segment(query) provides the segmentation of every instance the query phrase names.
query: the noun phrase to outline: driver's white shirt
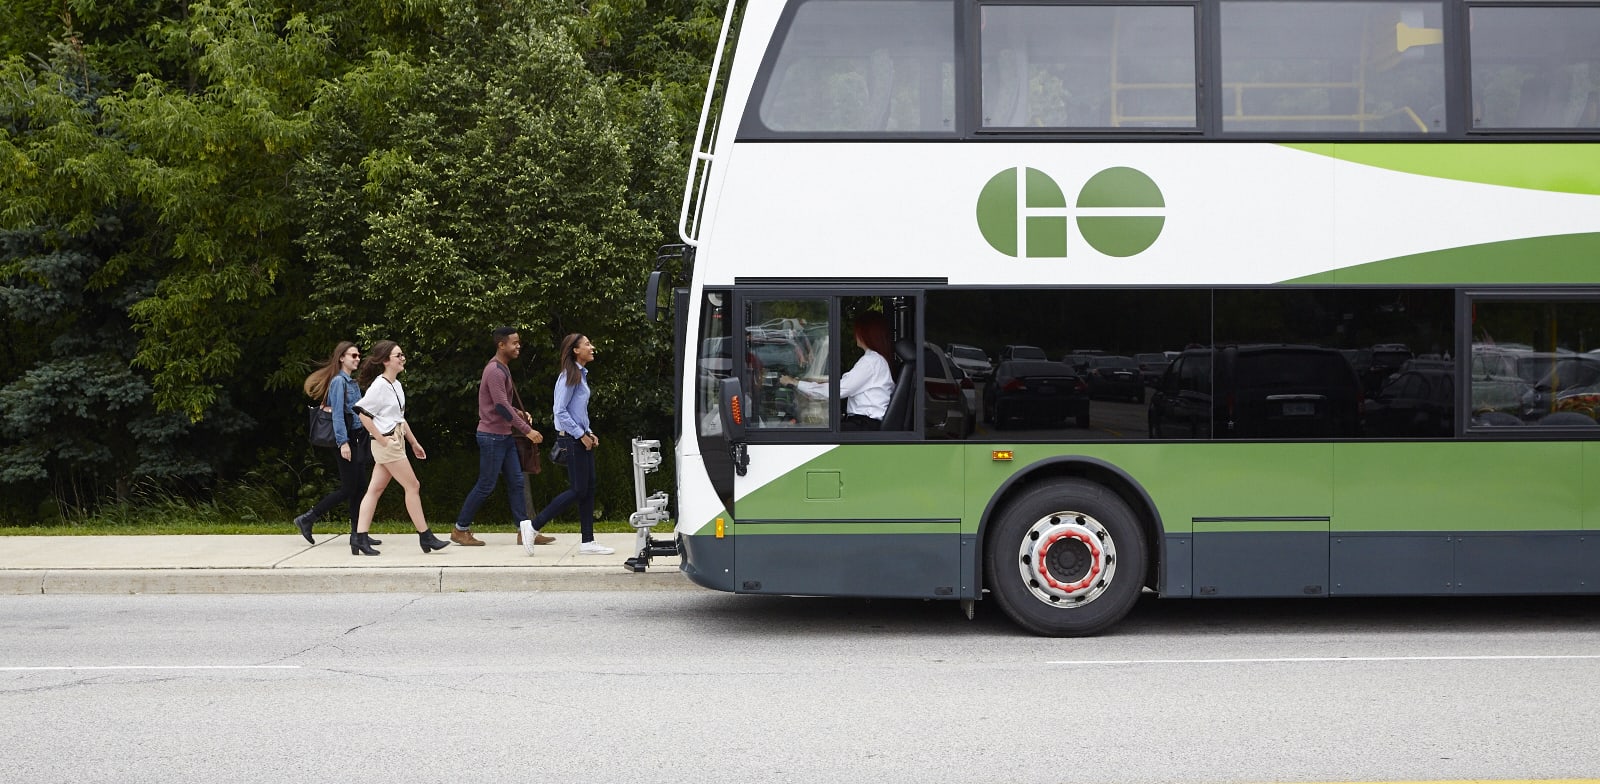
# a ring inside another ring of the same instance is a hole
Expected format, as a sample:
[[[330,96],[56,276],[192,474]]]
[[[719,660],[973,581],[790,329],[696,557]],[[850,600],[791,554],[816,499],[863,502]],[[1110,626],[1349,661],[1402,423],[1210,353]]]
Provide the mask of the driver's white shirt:
[[[895,385],[887,360],[875,351],[867,350],[854,366],[840,377],[840,395],[846,399],[846,413],[863,415],[880,421],[884,418]],[[828,390],[827,382],[797,381],[797,388],[806,396],[815,399],[827,398]]]

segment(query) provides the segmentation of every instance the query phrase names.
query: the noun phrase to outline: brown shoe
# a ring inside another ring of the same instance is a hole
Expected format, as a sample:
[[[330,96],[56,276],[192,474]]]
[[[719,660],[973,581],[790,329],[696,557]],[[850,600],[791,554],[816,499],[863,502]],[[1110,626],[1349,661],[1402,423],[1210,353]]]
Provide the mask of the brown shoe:
[[[462,530],[456,529],[451,532],[450,538],[451,542],[461,546],[484,546],[484,542],[476,538],[470,530]]]
[[[553,544],[557,539],[553,536],[541,534],[536,534],[533,542],[537,545]]]

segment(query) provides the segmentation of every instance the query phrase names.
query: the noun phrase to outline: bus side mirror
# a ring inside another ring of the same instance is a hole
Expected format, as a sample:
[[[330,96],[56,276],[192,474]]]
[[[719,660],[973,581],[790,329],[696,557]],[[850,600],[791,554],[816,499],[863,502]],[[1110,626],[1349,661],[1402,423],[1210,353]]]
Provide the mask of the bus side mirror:
[[[742,443],[745,439],[745,399],[742,393],[741,379],[735,377],[720,379],[720,412],[724,435],[733,443]]]
[[[657,270],[649,273],[647,280],[647,287],[645,295],[645,311],[648,321],[653,322],[657,321],[658,315],[658,297],[662,271]]]
[[[720,416],[723,432],[730,444],[730,454],[736,473],[740,476],[746,475],[749,460],[745,440],[746,401],[743,395],[740,379],[736,377],[723,378],[719,383],[720,405]]]

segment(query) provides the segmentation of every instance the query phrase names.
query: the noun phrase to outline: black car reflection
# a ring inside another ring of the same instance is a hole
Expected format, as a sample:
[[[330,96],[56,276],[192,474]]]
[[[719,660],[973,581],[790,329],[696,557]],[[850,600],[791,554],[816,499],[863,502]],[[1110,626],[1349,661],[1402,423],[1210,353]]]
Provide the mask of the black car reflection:
[[[1039,424],[1050,426],[1063,424],[1070,421],[1080,428],[1089,427],[1089,396],[1087,383],[1063,363],[1029,360],[1009,360],[1000,363],[985,389],[983,397],[984,419],[1000,430],[1015,425]]]
[[[1149,405],[1149,426],[1151,438],[1323,438],[1359,436],[1361,429],[1361,383],[1346,357],[1337,350],[1317,346],[1276,344],[1232,346],[1186,350],[1168,368]]]
[[[1140,403],[1144,401],[1144,382],[1139,365],[1133,358],[1125,356],[1108,355],[1092,357],[1089,361],[1087,381],[1091,398],[1100,399],[1125,399]]]
[[[1365,403],[1365,434],[1392,437],[1450,437],[1454,431],[1454,368],[1423,367],[1403,371],[1388,381],[1378,393]]]

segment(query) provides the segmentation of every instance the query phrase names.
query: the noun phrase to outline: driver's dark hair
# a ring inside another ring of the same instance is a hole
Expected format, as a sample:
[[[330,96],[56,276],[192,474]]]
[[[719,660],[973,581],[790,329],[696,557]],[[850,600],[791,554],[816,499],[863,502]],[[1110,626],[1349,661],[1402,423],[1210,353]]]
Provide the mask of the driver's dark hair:
[[[895,357],[890,339],[887,319],[879,312],[865,312],[857,318],[854,325],[854,337],[864,343],[868,349],[877,353],[887,361],[893,361]]]

